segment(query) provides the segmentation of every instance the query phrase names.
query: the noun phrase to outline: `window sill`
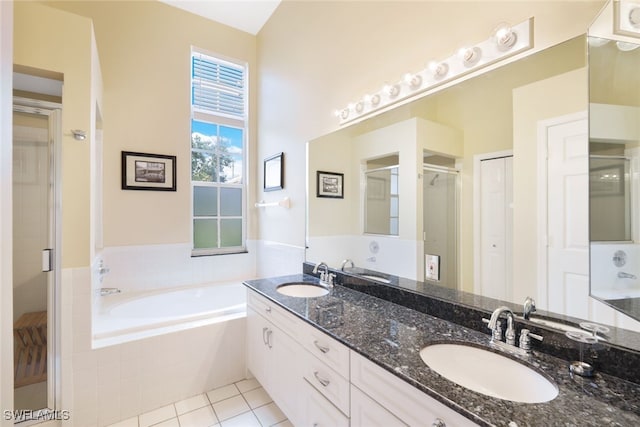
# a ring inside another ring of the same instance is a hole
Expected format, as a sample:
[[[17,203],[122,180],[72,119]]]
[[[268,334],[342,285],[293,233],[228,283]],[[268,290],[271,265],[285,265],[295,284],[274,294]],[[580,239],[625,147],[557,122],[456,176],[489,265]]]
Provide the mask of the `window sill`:
[[[206,250],[192,250],[191,255],[192,258],[199,257],[216,256],[225,255],[229,255],[248,254],[249,252],[245,247],[240,249],[235,249],[228,251],[222,252],[218,251]]]

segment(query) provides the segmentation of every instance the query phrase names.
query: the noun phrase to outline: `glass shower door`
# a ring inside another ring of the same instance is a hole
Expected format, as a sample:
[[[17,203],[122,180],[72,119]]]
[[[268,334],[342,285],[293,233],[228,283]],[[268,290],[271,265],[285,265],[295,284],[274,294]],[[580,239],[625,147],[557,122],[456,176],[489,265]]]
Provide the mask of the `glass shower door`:
[[[438,282],[439,285],[454,289],[457,287],[457,223],[458,219],[457,206],[457,179],[458,175],[457,171],[446,169],[429,169],[425,168],[423,176],[423,221],[424,233],[425,275],[424,280]]]
[[[13,248],[14,394],[14,409],[19,410],[37,410],[49,407],[49,360],[52,328],[47,328],[52,317],[49,311],[49,289],[52,289],[53,269],[51,254],[53,246],[53,207],[52,140],[50,132],[50,115],[34,109],[16,107],[13,114]]]

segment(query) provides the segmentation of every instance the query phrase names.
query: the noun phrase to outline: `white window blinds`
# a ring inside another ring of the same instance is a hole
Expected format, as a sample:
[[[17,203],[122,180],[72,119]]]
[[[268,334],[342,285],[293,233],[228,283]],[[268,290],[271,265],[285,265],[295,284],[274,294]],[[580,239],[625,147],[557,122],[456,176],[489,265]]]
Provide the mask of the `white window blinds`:
[[[192,53],[192,105],[195,109],[205,112],[242,120],[245,118],[245,70],[243,66],[198,53]]]

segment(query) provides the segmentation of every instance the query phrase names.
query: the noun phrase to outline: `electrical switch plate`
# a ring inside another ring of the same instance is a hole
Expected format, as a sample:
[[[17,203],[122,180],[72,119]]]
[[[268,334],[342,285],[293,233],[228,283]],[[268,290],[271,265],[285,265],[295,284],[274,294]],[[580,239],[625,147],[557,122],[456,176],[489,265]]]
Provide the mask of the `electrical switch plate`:
[[[440,281],[440,256],[436,255],[432,255],[426,254],[425,257],[425,279],[429,280]]]

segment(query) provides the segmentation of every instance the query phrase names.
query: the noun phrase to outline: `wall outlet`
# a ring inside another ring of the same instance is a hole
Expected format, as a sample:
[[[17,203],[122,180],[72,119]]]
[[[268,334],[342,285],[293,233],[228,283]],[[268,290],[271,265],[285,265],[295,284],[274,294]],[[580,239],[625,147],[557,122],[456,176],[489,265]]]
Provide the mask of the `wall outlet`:
[[[436,281],[440,281],[440,256],[436,255],[432,255],[426,254],[425,257],[425,279],[430,280]]]

